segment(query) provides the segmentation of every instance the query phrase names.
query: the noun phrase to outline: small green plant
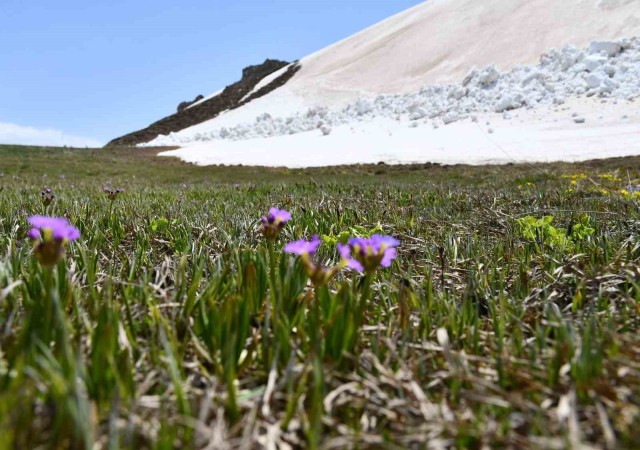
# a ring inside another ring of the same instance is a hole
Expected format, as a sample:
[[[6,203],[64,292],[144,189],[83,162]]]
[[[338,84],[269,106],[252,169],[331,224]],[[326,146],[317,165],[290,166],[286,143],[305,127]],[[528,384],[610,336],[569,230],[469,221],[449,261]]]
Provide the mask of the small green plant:
[[[570,227],[569,236],[573,242],[579,242],[586,241],[595,234],[595,229],[591,225],[591,221],[589,215],[583,214],[580,218],[578,223],[574,224]]]
[[[356,225],[351,227],[347,230],[342,231],[336,235],[332,234],[327,235],[327,234],[322,235],[322,239],[323,243],[330,245],[343,244],[347,244],[350,237],[363,237],[368,238],[375,234],[384,232],[380,223],[379,222],[375,227],[368,229],[362,226]]]
[[[161,217],[162,218],[155,219],[152,221],[150,227],[151,231],[161,233],[166,231],[169,227],[170,223],[168,219]]]
[[[517,220],[519,228],[519,233],[521,237],[528,241],[536,243],[541,246],[547,246],[553,248],[560,248],[569,246],[571,243],[564,231],[558,229],[550,224],[554,221],[554,216],[545,216],[540,219],[530,216],[526,216]]]
[[[552,224],[554,217],[550,215],[537,219],[532,216],[528,216],[517,219],[518,227],[518,231],[521,237],[527,241],[534,243],[542,247],[548,247],[554,249],[574,250],[575,244],[588,240],[594,234],[595,230],[590,224],[590,220],[587,215],[583,215],[578,223],[570,225],[568,232],[553,226]]]

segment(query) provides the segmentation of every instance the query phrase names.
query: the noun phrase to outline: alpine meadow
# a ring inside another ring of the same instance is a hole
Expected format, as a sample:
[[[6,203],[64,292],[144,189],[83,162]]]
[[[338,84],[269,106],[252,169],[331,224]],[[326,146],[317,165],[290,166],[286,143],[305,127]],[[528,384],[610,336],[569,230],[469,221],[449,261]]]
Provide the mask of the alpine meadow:
[[[0,450],[640,450],[640,0],[184,0],[88,1],[0,0]]]
[[[0,152],[2,164],[0,294],[0,448],[161,448],[426,448],[588,448],[633,448],[639,440],[640,350],[640,230],[639,157],[576,163],[495,166],[381,165],[307,169],[256,169],[245,167],[194,167],[170,158],[155,158],[153,149],[72,149],[2,146]]]

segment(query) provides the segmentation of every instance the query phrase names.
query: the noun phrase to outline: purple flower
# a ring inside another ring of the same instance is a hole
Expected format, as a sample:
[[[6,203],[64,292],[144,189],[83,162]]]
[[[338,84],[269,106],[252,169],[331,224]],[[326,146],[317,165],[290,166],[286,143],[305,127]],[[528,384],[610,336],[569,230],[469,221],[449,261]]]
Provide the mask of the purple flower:
[[[286,253],[290,253],[295,254],[301,256],[305,256],[312,257],[317,250],[317,248],[322,244],[320,239],[316,234],[311,241],[301,240],[296,241],[286,244],[284,250]]]
[[[262,219],[263,224],[267,224],[271,225],[276,224],[276,225],[281,223],[284,224],[290,220],[291,220],[291,214],[287,211],[278,209],[273,207],[269,210],[269,214],[267,216],[263,216]]]
[[[32,240],[36,242],[34,251],[40,264],[46,267],[52,267],[57,264],[64,255],[64,247],[67,242],[75,240],[79,238],[80,234],[79,230],[69,223],[67,219],[62,218],[39,216],[31,216],[28,220],[32,227],[27,236]]]
[[[351,257],[351,251],[349,246],[338,243],[337,248],[339,252],[342,259],[344,265],[359,272],[363,272],[364,268],[361,263]]]
[[[72,241],[78,239],[80,236],[79,230],[70,224],[66,218],[61,218],[41,216],[36,215],[29,217],[29,224],[33,227],[29,233],[30,237],[36,233],[40,232],[46,241],[51,239],[63,241],[62,240]]]
[[[37,228],[32,228],[28,233],[28,237],[32,240],[38,240],[42,237],[41,236],[40,230],[36,229]]]
[[[261,229],[264,236],[269,240],[274,240],[285,225],[291,219],[291,215],[288,211],[275,208],[271,208],[267,216],[263,216],[261,219],[262,224]]]
[[[375,234],[368,238],[351,238],[347,246],[339,245],[338,249],[345,264],[349,267],[358,271],[363,272],[372,273],[380,267],[386,268],[391,266],[392,262],[397,256],[396,248],[399,244],[398,240],[390,236],[384,236]]]
[[[54,201],[55,197],[55,195],[51,189],[48,188],[42,191],[41,190],[41,195],[42,201],[45,207],[47,207]]]
[[[310,241],[300,240],[289,243],[285,246],[285,252],[299,255],[306,272],[314,286],[318,287],[326,285],[339,271],[344,266],[341,264],[330,268],[322,264],[317,264],[313,262],[313,256],[321,244],[320,238],[316,235]]]
[[[115,189],[106,186],[102,189],[112,203],[123,191],[124,193],[124,188],[119,188]]]

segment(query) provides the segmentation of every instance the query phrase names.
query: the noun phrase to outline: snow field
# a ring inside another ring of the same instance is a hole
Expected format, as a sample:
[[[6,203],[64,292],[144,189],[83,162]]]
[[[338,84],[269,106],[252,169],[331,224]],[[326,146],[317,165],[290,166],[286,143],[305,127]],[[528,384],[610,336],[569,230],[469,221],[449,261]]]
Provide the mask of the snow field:
[[[318,135],[329,135],[334,128],[381,118],[394,120],[411,127],[447,125],[468,118],[474,119],[479,114],[491,112],[504,113],[508,119],[514,110],[550,105],[561,105],[572,97],[582,96],[628,101],[640,97],[640,38],[611,41],[596,41],[583,50],[570,46],[552,50],[542,56],[537,65],[521,65],[508,72],[500,72],[493,65],[480,69],[473,69],[460,83],[429,85],[417,92],[399,95],[379,95],[375,97],[363,97],[342,108],[314,107],[288,115],[275,117],[267,112],[257,115],[254,121],[209,129],[203,124],[165,136],[161,135],[144,146],[167,146],[218,140],[245,140],[297,134],[317,130]],[[215,125],[215,120],[205,125]]]

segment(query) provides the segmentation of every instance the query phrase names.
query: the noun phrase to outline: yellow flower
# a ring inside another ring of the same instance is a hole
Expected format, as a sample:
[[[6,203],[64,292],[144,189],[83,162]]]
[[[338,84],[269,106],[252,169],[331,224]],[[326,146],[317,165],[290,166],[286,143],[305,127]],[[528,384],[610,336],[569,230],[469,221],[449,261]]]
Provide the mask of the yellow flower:
[[[587,178],[586,174],[582,173],[578,174],[570,175],[562,175],[561,178],[566,179],[572,180],[572,185],[574,181],[580,180],[584,180]]]
[[[604,180],[606,180],[614,182],[618,182],[622,181],[621,179],[616,176],[612,174],[601,174],[597,176]]]

